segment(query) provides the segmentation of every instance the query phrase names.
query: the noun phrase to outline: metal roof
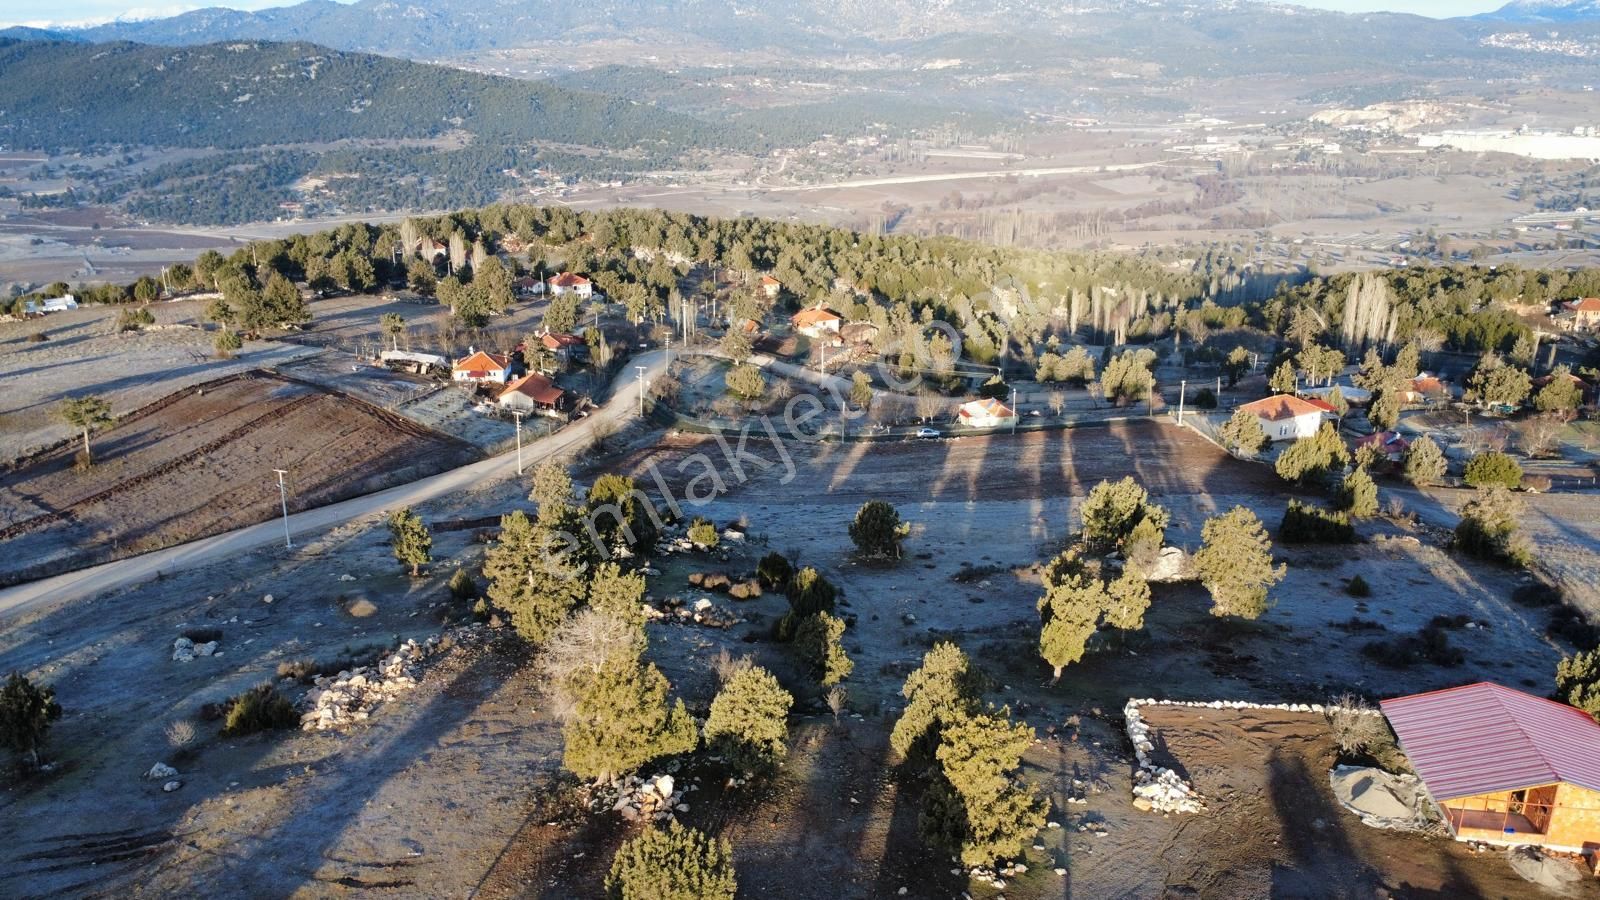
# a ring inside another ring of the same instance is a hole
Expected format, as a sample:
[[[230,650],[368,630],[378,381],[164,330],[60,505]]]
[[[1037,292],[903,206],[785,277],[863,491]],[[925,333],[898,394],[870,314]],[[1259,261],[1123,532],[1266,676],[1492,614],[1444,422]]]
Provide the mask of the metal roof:
[[[1581,710],[1495,684],[1486,682],[1387,700],[1380,704],[1410,761],[1435,799],[1439,801],[1562,782],[1600,791],[1600,725]]]

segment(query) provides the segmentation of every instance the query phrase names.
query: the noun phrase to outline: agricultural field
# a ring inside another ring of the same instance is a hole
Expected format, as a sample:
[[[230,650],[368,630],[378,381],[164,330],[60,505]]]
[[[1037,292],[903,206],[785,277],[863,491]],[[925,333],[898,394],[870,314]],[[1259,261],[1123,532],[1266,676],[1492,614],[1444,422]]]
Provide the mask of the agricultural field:
[[[9,474],[0,496],[0,546],[6,550],[0,580],[14,582],[187,541],[261,521],[277,513],[280,497],[272,469],[288,470],[292,509],[308,508],[409,481],[469,462],[479,455],[472,446],[350,397],[331,394],[310,384],[255,372],[205,382],[144,406],[93,439],[96,464],[84,472],[75,468],[76,442],[26,460]]]

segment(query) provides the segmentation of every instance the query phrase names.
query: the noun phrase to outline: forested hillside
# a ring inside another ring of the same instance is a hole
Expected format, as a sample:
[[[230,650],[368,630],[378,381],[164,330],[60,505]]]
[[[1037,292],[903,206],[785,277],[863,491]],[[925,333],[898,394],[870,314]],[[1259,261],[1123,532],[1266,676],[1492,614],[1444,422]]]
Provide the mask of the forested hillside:
[[[422,139],[461,131],[481,141],[512,142],[540,141],[608,148],[674,152],[693,146],[751,145],[760,139],[712,123],[615,98],[534,82],[489,76],[365,54],[335,51],[313,45],[251,42],[177,49],[124,43],[106,45],[0,40],[0,144],[32,149],[58,150],[118,144],[234,148],[334,141],[344,139]]]

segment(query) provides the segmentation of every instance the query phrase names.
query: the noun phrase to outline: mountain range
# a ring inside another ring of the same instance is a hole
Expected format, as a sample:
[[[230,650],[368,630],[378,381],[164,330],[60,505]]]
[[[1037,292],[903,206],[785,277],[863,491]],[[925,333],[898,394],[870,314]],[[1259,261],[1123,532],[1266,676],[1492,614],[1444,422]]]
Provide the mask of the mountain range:
[[[11,34],[20,37],[189,45],[238,40],[298,42],[423,59],[440,59],[474,51],[601,41],[635,41],[642,46],[711,45],[732,50],[762,50],[789,57],[823,54],[935,52],[952,41],[974,53],[992,52],[1016,62],[1004,39],[1051,39],[1075,53],[1173,59],[1191,58],[1200,63],[1236,61],[1251,42],[1301,52],[1326,53],[1328,41],[1383,58],[1416,59],[1455,54],[1501,23],[1515,21],[1591,22],[1600,0],[1516,0],[1495,13],[1475,19],[1437,20],[1386,13],[1351,15],[1254,0],[798,0],[763,3],[716,0],[361,0],[353,3],[311,0],[299,4],[251,12],[220,8],[201,9],[166,18],[116,22],[92,27]]]

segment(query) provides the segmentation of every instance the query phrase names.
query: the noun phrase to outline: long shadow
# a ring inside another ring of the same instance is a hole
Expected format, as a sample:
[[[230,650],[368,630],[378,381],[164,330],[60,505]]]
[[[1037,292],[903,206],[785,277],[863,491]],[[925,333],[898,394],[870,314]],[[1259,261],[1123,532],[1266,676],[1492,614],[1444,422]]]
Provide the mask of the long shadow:
[[[1382,880],[1361,855],[1345,829],[1352,818],[1326,797],[1326,774],[1310,772],[1304,760],[1274,749],[1268,759],[1268,790],[1290,860],[1286,864],[1274,863],[1271,876],[1273,897],[1320,897],[1369,898],[1382,886]]]

